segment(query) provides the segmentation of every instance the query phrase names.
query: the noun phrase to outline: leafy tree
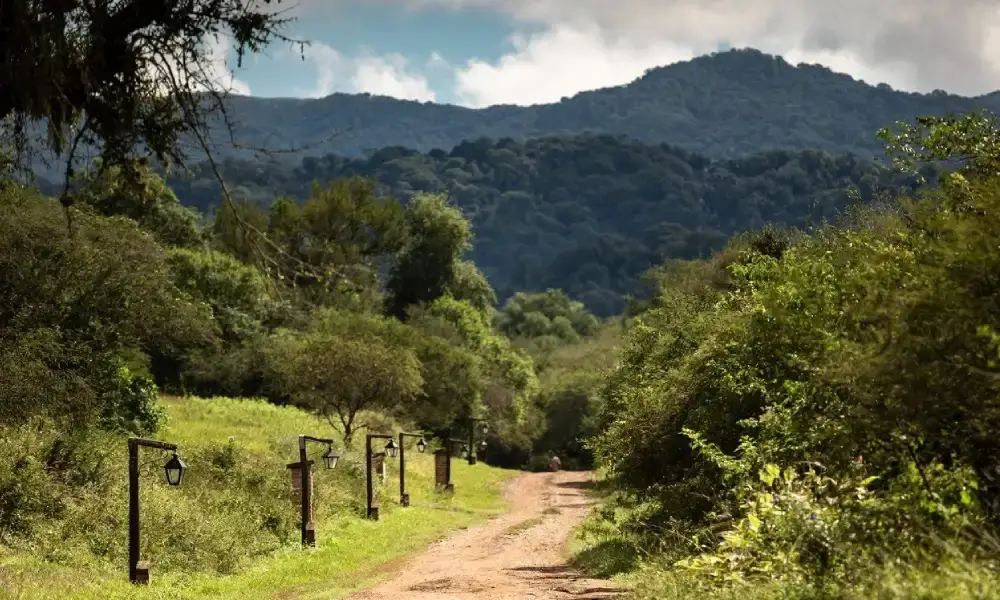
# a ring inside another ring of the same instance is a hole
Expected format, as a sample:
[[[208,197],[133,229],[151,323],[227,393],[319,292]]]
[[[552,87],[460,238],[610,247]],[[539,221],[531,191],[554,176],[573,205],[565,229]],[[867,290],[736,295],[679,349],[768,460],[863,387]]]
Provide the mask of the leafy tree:
[[[443,431],[464,415],[475,414],[480,406],[486,383],[482,358],[470,349],[433,334],[421,332],[415,341],[415,351],[420,363],[423,382],[422,390],[413,403],[405,407],[406,415],[428,430]]]
[[[344,308],[352,307],[364,309],[379,302],[381,275],[406,241],[406,230],[401,206],[393,199],[376,196],[373,181],[358,178],[337,180],[325,188],[315,184],[308,199],[301,206],[289,198],[279,198],[266,212],[251,203],[240,203],[232,214],[226,211],[217,214],[213,228],[217,243],[244,261],[255,265],[271,276],[277,287],[284,290],[292,299],[307,307],[336,304]],[[257,235],[249,235],[241,220],[266,236],[266,243],[259,243]]]
[[[196,301],[209,307],[219,335],[214,343],[188,349],[168,365],[164,365],[159,374],[161,384],[207,397],[216,396],[254,397],[266,395],[273,391],[268,386],[274,377],[263,354],[267,337],[275,326],[294,324],[296,320],[286,305],[275,300],[271,295],[266,278],[256,269],[223,252],[176,248],[169,251],[167,258],[173,280],[179,289]]]
[[[481,357],[486,383],[484,402],[488,410],[497,417],[498,421],[506,420],[516,422],[521,420],[532,396],[537,392],[538,383],[531,358],[513,346],[507,338],[494,332],[488,317],[466,302],[459,301],[449,296],[441,296],[421,311],[413,311],[413,318],[418,323],[426,323],[428,319],[438,319],[449,324],[464,345]]]
[[[74,198],[92,207],[103,216],[125,216],[137,222],[141,227],[154,235],[162,244],[189,248],[198,246],[202,241],[198,225],[199,215],[191,209],[180,205],[177,198],[160,177],[147,167],[132,168],[133,173],[128,177],[123,176],[121,167],[90,170],[79,178],[78,187],[74,193]]]
[[[178,288],[211,308],[213,317],[218,324],[223,340],[237,341],[250,334],[254,333],[271,314],[273,306],[266,280],[255,268],[245,265],[229,255],[218,252],[178,248],[168,251],[167,258],[173,280]]]
[[[4,399],[0,422],[8,424],[41,415],[59,419],[81,428],[98,421],[106,427],[144,433],[155,427],[155,388],[144,374],[143,354],[155,350],[172,354],[212,339],[210,315],[189,301],[173,286],[163,250],[131,220],[101,217],[71,208],[75,232],[68,234],[59,204],[9,185],[0,192],[0,277],[5,283],[0,288],[0,393]]]
[[[288,20],[268,7],[281,1],[195,0],[179,7],[174,0],[132,0],[125,2],[88,2],[80,0],[7,0],[0,9],[0,119],[11,123],[18,150],[26,150],[28,126],[39,119],[47,125],[49,147],[58,153],[77,151],[79,143],[99,144],[106,166],[125,164],[138,150],[148,152],[162,162],[169,158],[180,163],[184,157],[179,142],[184,134],[206,135],[207,115],[222,107],[219,81],[212,80],[211,58],[204,44],[212,36],[227,34],[233,39],[240,62],[246,52],[256,52],[273,40],[286,39],[278,31]]]
[[[450,205],[444,196],[421,195],[414,198],[406,207],[406,219],[409,236],[408,244],[392,267],[387,286],[389,295],[387,305],[389,313],[401,319],[406,317],[407,308],[414,305],[431,302],[445,293],[448,287],[458,285],[462,292],[470,294],[481,305],[489,295],[483,292],[483,281],[477,281],[466,265],[462,267],[463,282],[455,282],[461,256],[470,246],[471,233],[469,223],[458,209]],[[468,289],[461,287],[461,283],[468,284]]]
[[[284,332],[275,336],[269,354],[273,368],[278,375],[282,391],[288,394],[297,405],[310,409],[334,423],[335,419],[343,429],[345,445],[350,446],[356,430],[367,425],[357,421],[362,411],[389,410],[419,395],[423,382],[420,371],[420,363],[413,349],[402,344],[392,322],[380,316],[348,315],[326,310],[307,332]],[[336,328],[341,324],[350,325],[344,329]]]
[[[467,302],[477,309],[487,314],[492,312],[497,301],[496,293],[484,275],[473,262],[466,260],[457,260],[454,265],[454,272],[452,280],[446,286],[445,293],[458,300]]]
[[[552,336],[567,342],[576,341],[581,336],[589,336],[597,330],[600,322],[581,302],[573,301],[561,290],[550,289],[541,293],[518,292],[507,301],[497,317],[498,326],[501,331],[510,337],[524,337],[533,338]]]
[[[315,302],[344,282],[356,288],[367,289],[375,288],[378,272],[387,266],[391,256],[400,251],[407,237],[402,208],[394,199],[375,196],[374,181],[355,178],[334,182],[325,188],[316,185],[308,200],[300,207],[289,199],[281,199],[272,207],[267,231],[275,243],[281,245],[293,262],[310,266],[305,272],[294,267],[281,275],[282,279],[303,290]]]

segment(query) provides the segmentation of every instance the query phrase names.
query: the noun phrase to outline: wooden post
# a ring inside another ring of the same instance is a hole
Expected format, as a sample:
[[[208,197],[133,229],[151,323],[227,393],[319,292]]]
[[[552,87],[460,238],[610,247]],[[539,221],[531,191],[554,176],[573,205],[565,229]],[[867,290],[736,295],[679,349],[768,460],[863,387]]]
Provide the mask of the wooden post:
[[[128,439],[128,462],[129,496],[128,516],[129,528],[129,579],[131,583],[141,583],[138,579],[139,545],[140,535],[139,506],[139,449],[137,439]]]
[[[367,517],[371,519],[378,520],[379,516],[378,512],[378,508],[374,506],[374,500],[372,476],[372,451],[371,447],[372,435],[368,434],[366,437],[366,449],[365,447],[366,457],[365,465],[366,477]]]
[[[291,478],[291,488],[293,499],[300,503],[300,519],[304,514],[306,526],[303,530],[300,524],[300,536],[302,544],[311,546],[315,545],[315,533],[312,502],[313,481],[311,475],[311,470],[314,463],[310,459],[307,463],[307,469],[302,469],[302,463],[298,462],[289,464],[285,467],[290,470]],[[309,488],[308,494],[303,494],[303,487],[304,479],[308,480]]]
[[[312,486],[311,471],[312,461],[308,461],[306,446],[307,436],[301,434],[298,439],[299,449],[299,472],[301,492],[300,522],[300,537],[302,546],[315,546],[315,531],[312,516]]]
[[[404,432],[399,432],[399,454],[400,462],[399,481],[400,505],[404,507],[409,507],[409,496],[405,490],[405,455]]]

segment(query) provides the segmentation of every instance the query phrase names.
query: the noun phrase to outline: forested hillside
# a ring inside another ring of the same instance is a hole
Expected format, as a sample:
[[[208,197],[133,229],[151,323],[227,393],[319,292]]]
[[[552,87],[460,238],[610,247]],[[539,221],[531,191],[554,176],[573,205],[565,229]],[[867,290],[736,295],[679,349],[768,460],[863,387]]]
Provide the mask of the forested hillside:
[[[816,64],[795,66],[780,58],[749,49],[721,52],[649,71],[631,84],[580,93],[556,103],[528,107],[500,106],[477,109],[359,94],[336,94],[320,99],[282,99],[233,96],[228,101],[228,119],[239,147],[234,147],[220,120],[216,120],[214,153],[219,157],[260,158],[256,149],[280,150],[280,157],[296,162],[303,157],[335,153],[356,158],[393,145],[424,151],[452,148],[464,141],[484,137],[523,140],[541,136],[589,132],[623,134],[648,143],[667,143],[714,158],[731,158],[769,150],[821,149],[836,153],[852,152],[868,159],[882,152],[873,132],[897,121],[911,121],[918,116],[968,112],[979,107],[1000,113],[1000,94],[967,98],[941,92],[921,94],[896,91],[885,85],[874,86]],[[36,166],[49,177],[62,173],[61,168]]]
[[[295,168],[274,162],[227,160],[222,166],[223,175],[240,197],[266,208],[281,194],[304,200],[315,184],[352,176],[374,177],[384,191],[406,201],[419,192],[446,193],[471,221],[475,238],[470,257],[484,271],[502,299],[518,290],[563,289],[602,316],[622,311],[625,296],[639,291],[641,274],[665,258],[695,258],[719,249],[733,233],[771,223],[800,226],[830,218],[854,201],[849,188],[856,185],[860,199],[871,199],[876,189],[909,185],[911,179],[885,173],[872,163],[849,155],[835,156],[819,151],[774,151],[743,158],[717,161],[670,146],[649,144],[610,135],[551,136],[522,143],[510,139],[466,141],[449,151],[421,153],[403,148],[384,148],[367,158],[353,159],[335,155],[305,159]],[[182,202],[208,213],[222,196],[214,173],[204,164],[167,179]]]
[[[267,148],[304,148],[307,155],[319,155],[333,152],[350,156],[360,155],[386,146],[403,146],[423,151],[452,147],[465,140],[483,137],[522,139],[557,134],[585,132],[623,134],[651,143],[664,142],[716,158],[740,156],[773,149],[824,149],[835,153],[852,152],[869,158],[882,152],[873,132],[900,120],[911,121],[918,116],[970,111],[976,108],[1000,110],[1000,96],[993,94],[978,98],[966,98],[941,92],[929,94],[908,93],[862,82],[819,65],[794,66],[783,59],[749,49],[727,51],[652,70],[631,84],[581,93],[557,103],[529,107],[503,106],[475,109],[363,95],[337,94],[321,99],[269,99],[240,97],[232,98],[232,117],[237,126],[236,139]]]

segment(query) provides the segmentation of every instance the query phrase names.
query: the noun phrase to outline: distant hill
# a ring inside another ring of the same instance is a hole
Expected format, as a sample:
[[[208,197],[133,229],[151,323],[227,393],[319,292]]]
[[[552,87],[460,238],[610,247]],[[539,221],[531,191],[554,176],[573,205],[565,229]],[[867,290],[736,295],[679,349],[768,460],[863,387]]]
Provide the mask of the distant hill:
[[[529,107],[503,106],[475,109],[358,94],[336,94],[320,99],[273,99],[235,96],[229,99],[229,117],[234,126],[233,139],[242,145],[279,151],[274,158],[295,164],[305,156],[339,155],[361,157],[383,147],[401,146],[420,151],[451,148],[468,139],[508,137],[520,141],[536,137],[589,132],[623,134],[648,143],[666,143],[712,158],[733,158],[776,149],[818,149],[867,157],[882,155],[874,132],[899,120],[912,121],[916,116],[962,113],[983,107],[1000,114],[1000,92],[971,99],[942,92],[923,94],[901,92],[884,85],[872,86],[818,65],[793,66],[781,58],[747,49],[726,51],[651,70],[630,84],[581,93],[557,103]],[[214,137],[216,157],[259,158],[260,153],[234,147],[228,134],[220,129]],[[56,164],[36,169],[45,176],[53,179],[65,170]]]
[[[333,153],[356,157],[385,146],[403,146],[426,152],[435,148],[449,149],[467,139],[509,137],[518,140],[548,135],[586,132],[624,134],[649,143],[667,143],[713,158],[730,158],[773,149],[819,149],[868,157],[882,154],[874,132],[898,120],[984,108],[1000,112],[1000,92],[971,99],[944,93],[919,94],[896,91],[885,85],[875,87],[817,65],[793,66],[782,59],[753,50],[731,50],[652,70],[628,85],[581,93],[557,103],[527,107],[503,106],[475,109],[363,95],[336,94],[322,99],[266,99],[234,96],[231,104],[237,140],[274,149],[308,147],[300,156]],[[233,150],[219,149],[222,155],[233,155]]]
[[[278,194],[306,198],[314,181],[323,182],[356,175],[377,178],[383,190],[405,201],[416,192],[446,192],[472,221],[476,238],[471,258],[480,265],[502,298],[516,291],[560,287],[601,315],[617,314],[623,308],[625,296],[639,291],[641,274],[667,257],[687,258],[705,255],[721,246],[735,232],[774,223],[799,226],[833,216],[851,202],[846,188],[858,185],[862,198],[870,198],[877,187],[909,186],[912,182],[884,172],[868,161],[849,155],[834,156],[821,151],[774,151],[736,159],[716,161],[666,144],[653,145],[610,135],[549,136],[525,142],[483,139],[461,143],[449,152],[438,150],[422,153],[399,147],[381,149],[368,158],[351,158],[334,155],[304,158],[298,166],[231,159],[222,162],[222,172],[238,196],[268,206]],[[221,197],[217,183],[208,167],[196,166],[187,175],[168,177],[168,182],[183,202],[208,213]]]

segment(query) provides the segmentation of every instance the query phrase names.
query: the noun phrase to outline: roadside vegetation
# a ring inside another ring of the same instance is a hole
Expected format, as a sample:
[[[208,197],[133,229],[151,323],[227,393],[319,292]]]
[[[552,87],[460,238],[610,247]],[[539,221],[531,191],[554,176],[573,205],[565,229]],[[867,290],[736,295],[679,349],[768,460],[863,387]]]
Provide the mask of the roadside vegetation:
[[[412,498],[411,508],[398,508],[398,461],[388,461],[388,483],[375,487],[383,510],[379,522],[364,520],[365,485],[362,452],[344,452],[335,470],[314,470],[317,548],[303,551],[299,538],[299,504],[293,496],[286,464],[297,460],[297,434],[336,436],[339,432],[324,421],[293,407],[278,407],[260,400],[163,398],[163,419],[155,437],[176,442],[189,467],[181,487],[166,486],[161,468],[167,456],[151,450],[142,455],[141,491],[142,558],[151,562],[153,586],[132,587],[124,575],[127,562],[127,469],[124,437],[110,434],[68,438],[41,424],[6,430],[0,446],[0,464],[15,471],[4,475],[4,515],[8,528],[0,556],[0,599],[260,598],[281,592],[295,598],[334,598],[377,578],[376,568],[419,548],[443,534],[475,523],[503,510],[499,484],[516,473],[481,465],[471,467],[458,460],[453,463],[454,496],[434,493],[432,456],[412,451],[406,455],[407,486]],[[18,494],[21,505],[38,509],[8,512],[13,494]],[[16,536],[9,530],[11,517],[20,518]],[[394,432],[396,424],[386,419],[381,426]]]
[[[770,229],[733,239],[728,248],[707,260],[669,263],[652,273],[659,290],[633,319],[620,360],[603,388],[599,432],[589,441],[612,489],[604,507],[584,526],[577,562],[595,572],[633,579],[636,598],[996,598],[1000,588],[997,571],[1000,504],[998,371],[1000,196],[998,129],[992,116],[969,115],[963,118],[929,119],[882,135],[902,168],[927,160],[962,160],[961,167],[937,186],[925,188],[913,197],[886,197],[881,204],[859,207],[836,223],[805,231]]]

